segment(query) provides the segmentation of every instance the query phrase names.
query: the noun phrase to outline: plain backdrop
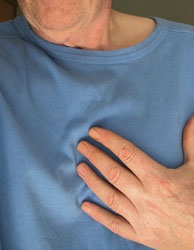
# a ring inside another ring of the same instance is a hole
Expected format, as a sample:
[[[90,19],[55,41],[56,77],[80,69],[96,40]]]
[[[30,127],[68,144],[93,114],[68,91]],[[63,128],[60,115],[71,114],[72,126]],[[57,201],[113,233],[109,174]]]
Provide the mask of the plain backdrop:
[[[194,0],[141,0],[113,0],[112,8],[121,12],[133,15],[146,17],[149,16],[154,16],[159,17],[178,22],[189,24],[194,26]],[[21,13],[20,9],[18,7],[18,11],[17,12],[19,16]]]

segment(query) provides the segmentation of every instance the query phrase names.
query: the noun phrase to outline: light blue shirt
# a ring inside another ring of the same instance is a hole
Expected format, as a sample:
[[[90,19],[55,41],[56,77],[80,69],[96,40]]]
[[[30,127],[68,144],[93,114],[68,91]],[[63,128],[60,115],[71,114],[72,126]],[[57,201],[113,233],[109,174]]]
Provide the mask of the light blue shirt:
[[[0,24],[0,235],[2,250],[141,250],[152,249],[138,243],[125,239],[111,231],[93,219],[80,208],[83,201],[89,200],[114,213],[105,203],[96,196],[82,179],[76,173],[77,165],[81,162],[85,162],[102,178],[108,182],[92,164],[76,148],[79,141],[86,140],[99,148],[120,164],[125,166],[112,152],[88,136],[89,129],[95,125],[112,131],[130,141],[159,163],[169,168],[179,168],[184,162],[184,158],[182,146],[182,133],[187,121],[194,113],[194,26],[176,22],[157,17],[148,17],[156,20],[157,26],[150,36],[139,44],[124,49],[108,51],[83,50],[60,45],[46,41],[33,32],[23,15],[12,20]]]

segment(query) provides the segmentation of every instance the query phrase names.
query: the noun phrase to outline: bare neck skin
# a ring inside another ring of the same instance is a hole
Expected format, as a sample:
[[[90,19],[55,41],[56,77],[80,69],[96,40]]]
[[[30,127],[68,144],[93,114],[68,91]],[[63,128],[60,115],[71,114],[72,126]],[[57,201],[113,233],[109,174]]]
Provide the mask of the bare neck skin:
[[[113,50],[128,47],[129,45],[133,45],[145,39],[153,30],[155,26],[155,22],[153,20],[125,14],[112,9],[112,0],[31,0],[18,0],[18,3],[31,28],[37,35],[46,40],[53,43],[67,46],[81,49],[94,50]]]

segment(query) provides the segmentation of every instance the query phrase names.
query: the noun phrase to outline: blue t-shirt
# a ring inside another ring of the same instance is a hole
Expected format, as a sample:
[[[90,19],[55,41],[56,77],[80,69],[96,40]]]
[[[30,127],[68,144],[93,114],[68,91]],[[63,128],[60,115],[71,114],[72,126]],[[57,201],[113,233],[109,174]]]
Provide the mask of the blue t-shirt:
[[[2,250],[145,250],[150,248],[136,242],[128,240],[114,233],[93,219],[80,208],[83,201],[89,200],[114,213],[109,207],[96,196],[82,179],[77,174],[76,169],[79,162],[85,162],[103,179],[108,182],[92,164],[76,148],[79,141],[86,140],[99,148],[120,164],[124,165],[112,152],[88,136],[88,132],[91,127],[96,126],[110,130],[130,141],[159,163],[173,169],[180,167],[184,162],[184,158],[182,146],[182,134],[187,121],[194,113],[194,26],[176,22],[157,17],[148,16],[157,22],[157,26],[150,36],[139,44],[123,49],[108,51],[82,50],[52,43],[43,39],[34,32],[23,15],[12,20],[0,24],[0,237]]]

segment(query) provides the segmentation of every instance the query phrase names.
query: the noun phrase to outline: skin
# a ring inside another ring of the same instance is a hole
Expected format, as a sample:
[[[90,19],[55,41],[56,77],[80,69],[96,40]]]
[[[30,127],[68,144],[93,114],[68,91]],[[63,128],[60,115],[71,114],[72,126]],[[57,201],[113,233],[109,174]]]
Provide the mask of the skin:
[[[154,160],[130,142],[109,130],[97,128],[100,133],[99,139],[94,136],[94,129],[89,130],[89,136],[101,143],[110,150],[128,167],[129,171],[116,162],[110,157],[96,147],[87,142],[85,152],[81,150],[82,140],[76,148],[88,159],[114,187],[101,179],[84,163],[78,164],[77,173],[93,192],[108,206],[119,215],[114,215],[105,209],[90,202],[84,202],[81,208],[95,220],[122,237],[158,250],[176,250],[180,249],[189,250],[194,250],[194,149],[194,117],[191,117],[184,130],[183,137],[184,164],[176,169],[169,169]],[[111,9],[111,1],[105,0],[17,0],[33,31],[44,39],[54,43],[81,49],[100,50],[113,50],[132,46],[146,39],[153,31],[156,23],[151,19],[124,14]],[[78,173],[82,166],[86,169],[84,176]],[[85,208],[90,207],[90,212]]]
[[[146,39],[153,31],[156,25],[155,21],[149,18],[140,17],[126,14],[116,11],[111,8],[112,0],[54,0],[18,0],[19,6],[30,25],[31,29],[42,38],[50,42],[75,48],[91,50],[112,50],[124,48],[134,45]]]
[[[113,152],[125,165],[129,170],[126,169],[115,161],[105,153],[93,145],[85,141],[81,141],[77,146],[78,151],[86,157],[101,173],[110,183],[103,181],[86,163],[80,163],[77,167],[77,173],[93,192],[108,206],[119,215],[116,215],[101,207],[91,202],[83,202],[81,208],[90,216],[113,232],[125,238],[158,250],[194,250],[194,116],[189,119],[184,129],[183,140],[184,164],[176,169],[169,169],[154,160],[140,149],[130,142],[109,130],[101,128],[95,128],[90,129],[89,136],[103,145]],[[100,133],[98,139],[95,135],[95,129]],[[80,169],[85,169],[84,175],[79,172]],[[85,210],[88,206],[90,210]]]

